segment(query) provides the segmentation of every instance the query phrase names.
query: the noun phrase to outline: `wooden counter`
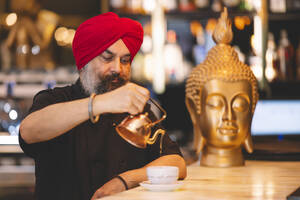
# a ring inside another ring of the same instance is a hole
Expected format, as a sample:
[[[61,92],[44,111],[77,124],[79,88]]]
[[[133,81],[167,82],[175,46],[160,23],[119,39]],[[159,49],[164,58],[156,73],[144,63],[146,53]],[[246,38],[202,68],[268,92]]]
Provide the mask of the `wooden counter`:
[[[215,168],[201,167],[197,164],[195,164],[188,166],[188,176],[183,182],[183,186],[178,190],[171,192],[154,192],[146,190],[142,187],[138,187],[118,194],[103,198],[106,200],[151,200],[155,199],[170,200],[214,200],[218,199],[239,200],[284,200],[286,197],[300,186],[300,162],[281,162],[259,161],[246,161],[246,165],[242,167],[222,168]]]

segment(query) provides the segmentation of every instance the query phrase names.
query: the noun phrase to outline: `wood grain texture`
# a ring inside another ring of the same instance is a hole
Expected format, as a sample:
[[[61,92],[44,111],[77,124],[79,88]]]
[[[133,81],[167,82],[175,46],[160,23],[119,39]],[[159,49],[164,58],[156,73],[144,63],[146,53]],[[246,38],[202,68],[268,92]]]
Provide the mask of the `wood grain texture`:
[[[173,200],[185,199],[194,200],[217,200],[221,199],[236,200],[284,200],[286,197],[300,186],[300,162],[281,162],[259,161],[246,161],[246,165],[242,167],[216,168],[203,167],[196,163],[188,166],[188,176],[183,182],[183,186],[178,190],[171,192],[152,192],[140,187],[135,188],[118,194],[103,198],[106,200],[120,200],[124,199],[137,200],[148,200],[152,199]]]

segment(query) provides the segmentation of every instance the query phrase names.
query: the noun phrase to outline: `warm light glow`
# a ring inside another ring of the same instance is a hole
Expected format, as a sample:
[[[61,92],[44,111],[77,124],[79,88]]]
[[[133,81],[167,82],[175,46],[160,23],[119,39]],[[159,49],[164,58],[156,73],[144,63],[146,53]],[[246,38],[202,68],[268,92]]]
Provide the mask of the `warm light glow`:
[[[15,24],[17,20],[17,14],[15,13],[10,13],[6,18],[6,24],[9,26],[11,26]]]
[[[18,140],[18,136],[0,136],[0,144],[19,144]]]
[[[146,54],[144,58],[144,64],[143,75],[148,81],[152,81],[153,79],[153,58],[151,54]]]
[[[196,21],[192,21],[190,24],[190,30],[193,36],[195,36],[195,37],[200,34],[203,34],[203,28],[200,22]]]
[[[62,45],[64,40],[68,37],[68,32],[67,28],[63,27],[58,28],[55,32],[54,37],[55,35],[55,38],[59,45],[61,44]]]
[[[59,28],[58,28],[55,32],[54,36],[58,44],[58,45],[62,46],[71,45],[75,34],[75,30],[73,29],[68,29],[65,27],[61,27]]]
[[[250,25],[251,21],[251,19],[247,16],[243,16],[243,18],[245,25]]]
[[[259,0],[252,0],[253,7],[258,11],[260,11],[262,7],[262,2]]]
[[[35,55],[39,54],[40,50],[40,46],[38,45],[34,45],[31,50],[32,54]]]
[[[160,1],[156,0],[156,6],[153,12],[152,13],[152,23],[153,55],[154,74],[153,77],[153,88],[156,93],[160,94],[164,92],[165,90],[165,76],[163,62],[163,48],[165,40],[165,32],[166,28],[163,10],[162,6]]]
[[[235,25],[237,29],[242,30],[244,29],[245,25],[243,18],[239,16],[236,16],[234,19],[234,25]]]
[[[127,3],[127,7],[131,8],[133,10],[137,10],[142,7],[142,0],[127,0],[126,3]]]
[[[67,44],[72,44],[75,34],[76,31],[73,29],[68,29],[68,35],[65,41]]]
[[[172,43],[166,44],[164,48],[164,66],[167,79],[166,81],[168,82],[171,81],[176,81],[180,82],[183,81],[184,77],[184,72],[183,59],[182,52],[180,46],[174,42]]]
[[[8,131],[12,137],[12,135],[17,135],[18,133],[18,131],[15,126],[11,125],[8,127]]]
[[[29,46],[27,45],[22,45],[21,48],[21,53],[26,54],[29,52]]]
[[[205,28],[207,32],[211,32],[212,33],[214,31],[215,27],[217,24],[217,20],[213,18],[212,18],[208,19],[208,20]]]
[[[273,52],[267,50],[266,53],[266,66],[265,73],[267,80],[271,82],[276,76],[276,72],[274,68],[273,67],[273,63],[274,57]]]
[[[9,103],[5,103],[3,109],[6,113],[10,113],[9,112],[11,109],[11,107]]]
[[[250,25],[251,20],[250,19],[249,17],[245,16],[236,16],[234,19],[234,25],[235,25],[237,29],[242,30],[243,30],[246,25]]]
[[[267,182],[266,187],[266,196],[271,197],[273,197],[275,192],[274,189],[275,189],[274,186],[274,182],[273,184],[272,180],[271,180]]]
[[[9,113],[9,118],[12,120],[16,120],[18,118],[18,114],[16,110],[11,110]]]
[[[152,49],[152,38],[148,35],[144,35],[143,44],[142,42],[141,50],[145,53],[149,53]]]
[[[259,81],[263,80],[262,79],[263,70],[262,69],[262,61],[261,57],[257,56],[252,56],[250,57],[249,58],[249,64],[255,76],[258,80]]]
[[[143,9],[144,9],[146,13],[151,13],[154,9],[156,5],[156,1],[154,0],[144,0],[143,3]]]
[[[255,16],[254,19],[254,36],[251,37],[251,45],[253,50],[256,55],[261,55],[262,51],[262,22],[260,17],[259,16]]]
[[[170,43],[176,43],[176,32],[173,30],[169,30],[167,33],[167,41]]]
[[[262,74],[263,70],[262,72],[262,66],[260,65],[251,65],[251,67],[250,65],[251,69],[253,72],[256,78],[260,81],[262,80]]]

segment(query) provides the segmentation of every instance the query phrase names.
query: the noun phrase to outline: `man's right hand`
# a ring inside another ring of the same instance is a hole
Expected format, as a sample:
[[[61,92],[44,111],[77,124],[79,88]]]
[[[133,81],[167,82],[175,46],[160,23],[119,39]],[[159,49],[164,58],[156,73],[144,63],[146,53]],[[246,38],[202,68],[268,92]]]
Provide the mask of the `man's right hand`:
[[[95,98],[94,105],[95,113],[123,113],[127,112],[130,114],[135,115],[142,112],[146,103],[150,97],[150,92],[145,88],[133,83],[128,83],[112,91],[99,95]]]

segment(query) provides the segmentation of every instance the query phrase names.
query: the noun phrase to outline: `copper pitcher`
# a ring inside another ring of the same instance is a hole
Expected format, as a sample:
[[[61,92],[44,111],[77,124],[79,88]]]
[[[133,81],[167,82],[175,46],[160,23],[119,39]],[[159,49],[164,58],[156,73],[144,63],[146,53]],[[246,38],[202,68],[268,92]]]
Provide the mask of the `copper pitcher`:
[[[160,142],[160,151],[162,148],[162,139],[164,135],[165,131],[166,130],[160,129],[156,130],[156,131],[152,137],[153,138],[150,138],[151,132],[151,127],[152,127],[166,118],[166,111],[157,103],[152,99],[149,100],[163,112],[163,116],[158,120],[154,122],[152,122],[148,116],[148,112],[143,113],[136,115],[130,115],[123,120],[116,128],[117,133],[124,139],[131,144],[139,148],[146,148],[147,144],[153,144],[156,140],[159,134],[162,134]]]

